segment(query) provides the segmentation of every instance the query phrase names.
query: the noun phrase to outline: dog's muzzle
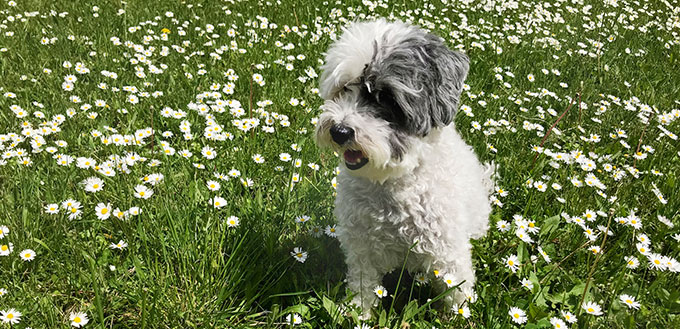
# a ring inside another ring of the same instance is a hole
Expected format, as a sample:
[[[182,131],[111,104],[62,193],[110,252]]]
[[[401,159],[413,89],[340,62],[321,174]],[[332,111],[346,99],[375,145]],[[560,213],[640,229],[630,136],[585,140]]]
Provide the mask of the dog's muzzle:
[[[340,124],[335,124],[330,129],[330,135],[334,142],[341,146],[354,142],[355,133],[354,129]],[[368,159],[361,150],[348,149],[342,154],[347,168],[351,170],[356,170],[362,167],[368,163]]]
[[[366,158],[361,150],[346,150],[343,154],[343,158],[348,169],[352,170],[356,170],[362,167],[368,163],[368,158]]]
[[[335,124],[330,129],[330,135],[334,142],[341,146],[346,143],[350,141],[354,138],[355,133],[353,129],[343,125]]]

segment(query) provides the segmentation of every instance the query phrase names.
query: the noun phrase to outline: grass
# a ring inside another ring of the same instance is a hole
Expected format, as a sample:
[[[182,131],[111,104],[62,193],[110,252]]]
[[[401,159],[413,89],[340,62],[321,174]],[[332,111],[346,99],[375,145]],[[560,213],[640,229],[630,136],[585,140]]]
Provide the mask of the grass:
[[[651,263],[658,253],[667,263],[678,258],[680,143],[664,130],[680,135],[680,52],[680,5],[676,2],[617,1],[615,6],[596,1],[509,2],[485,8],[486,1],[379,2],[255,1],[200,2],[92,1],[30,1],[0,4],[0,73],[0,150],[4,155],[0,167],[0,223],[9,229],[0,242],[14,251],[0,258],[0,310],[22,312],[17,328],[68,328],[72,312],[85,312],[90,320],[85,328],[155,328],[286,327],[286,316],[300,315],[303,328],[360,326],[356,310],[342,307],[348,296],[343,284],[345,265],[336,239],[322,232],[335,222],[332,214],[336,157],[316,148],[312,136],[321,101],[316,92],[323,53],[344,24],[356,19],[394,17],[420,25],[447,39],[448,46],[466,51],[472,62],[456,126],[483,162],[495,161],[499,171],[497,200],[488,235],[474,243],[478,300],[468,305],[471,317],[441,314],[425,300],[437,297],[399,272],[389,290],[397,302],[385,301],[366,324],[372,327],[454,328],[551,328],[550,320],[570,311],[578,320],[571,328],[668,328],[680,325],[678,265],[655,270]],[[215,98],[199,97],[217,83],[221,100],[239,100],[243,114],[239,119],[226,107],[209,112],[229,138],[221,142],[204,136],[208,121],[188,104],[214,104]],[[133,134],[150,128],[155,132],[135,145],[105,144],[93,131],[105,136]],[[98,219],[95,208],[101,203],[124,211],[136,206],[142,210],[136,217]],[[148,174],[163,174],[149,199],[135,198],[135,188]],[[91,158],[101,165],[110,159],[115,177],[75,166],[77,157]],[[516,220],[518,214],[541,230],[528,234],[534,242],[521,241],[514,232],[530,223]],[[103,179],[103,190],[88,193],[81,182],[90,177]],[[80,214],[72,219],[61,203],[69,198],[81,203]],[[527,323],[515,325],[508,313],[513,306],[526,312]],[[241,130],[232,120],[259,117],[259,126]],[[587,315],[580,305],[595,301],[602,309],[603,315]],[[309,253],[303,264],[290,257],[295,246]],[[630,309],[619,299],[625,293],[640,303],[639,309]],[[162,116],[164,107],[187,112],[183,118]],[[594,174],[607,189],[588,186],[588,173]],[[511,255],[521,264],[515,273],[504,264]],[[194,138],[185,140],[180,122],[187,121]],[[214,196],[224,197],[226,205],[217,209],[209,203]],[[71,165],[58,165],[57,154],[75,158]],[[19,251],[35,250],[35,260],[23,261]],[[588,210],[602,212],[592,223],[582,215]],[[639,260],[638,268],[626,268],[626,255]],[[651,257],[638,252],[643,234]],[[218,156],[208,160],[201,152],[208,145]],[[593,160],[596,170],[583,170],[583,158]],[[132,153],[139,159],[120,166],[120,159]],[[241,175],[221,180],[214,173],[227,175],[234,168]],[[218,180],[222,188],[211,192],[205,183]],[[78,78],[72,87],[62,85],[69,74]],[[250,78],[258,72],[266,82],[261,87]],[[59,214],[46,213],[49,204],[59,204]],[[509,231],[494,229],[499,221],[506,221]],[[50,126],[60,131],[44,134],[38,128]],[[82,74],[76,71],[78,61],[90,72]],[[240,224],[230,227],[229,216],[237,216]],[[124,249],[110,248],[121,240],[128,244]],[[549,263],[539,253],[538,246],[552,259]],[[262,164],[252,160],[257,153],[265,158]],[[596,236],[592,241],[584,234],[589,228]],[[521,285],[524,278],[534,286],[530,290]],[[302,215],[310,217],[307,223],[295,222]],[[538,145],[554,153],[533,150]],[[287,152],[292,161],[279,160]],[[597,255],[588,248],[600,246]],[[636,229],[630,220],[642,222]]]

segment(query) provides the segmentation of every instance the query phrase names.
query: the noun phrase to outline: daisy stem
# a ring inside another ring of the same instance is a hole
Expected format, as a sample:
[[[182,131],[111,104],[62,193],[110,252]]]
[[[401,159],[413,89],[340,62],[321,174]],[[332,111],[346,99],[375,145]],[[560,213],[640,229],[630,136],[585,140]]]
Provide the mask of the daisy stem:
[[[649,267],[648,266],[645,270],[645,271],[641,280],[642,283],[646,282],[645,281],[646,275],[649,269]],[[638,290],[635,297],[637,298],[635,299],[639,298],[640,291],[643,285],[644,284],[640,284],[638,288]]]
[[[569,105],[566,109],[560,116],[553,124],[543,138],[540,145],[538,146],[542,147],[550,134],[555,127],[569,110],[572,106],[574,102],[575,98],[572,98],[572,99]],[[539,153],[537,153],[534,157],[531,167],[531,171],[533,168],[538,157]],[[579,94],[579,100],[580,98],[580,91]]]
[[[548,278],[550,274],[555,268],[559,268],[560,265],[574,254],[574,253],[588,245],[590,242],[588,239],[586,242],[579,247],[574,250],[568,255],[561,260],[556,264],[554,266],[539,283],[540,284],[541,284]]]
[[[649,125],[645,125],[645,126],[640,136],[636,150],[636,154],[639,153],[640,148],[642,140]],[[636,164],[637,158],[633,157],[634,159],[634,163],[633,168],[636,168]]]
[[[416,241],[407,251],[401,270],[399,278],[397,283],[388,314],[388,315],[392,313],[393,307],[398,295],[400,285],[409,255],[411,250],[418,242]]]
[[[581,311],[581,307],[585,298],[585,296],[588,290],[588,286],[591,279],[593,275],[598,262],[604,254],[604,246],[607,240],[609,230],[613,213],[610,212],[607,225],[604,235],[603,240],[600,246],[600,249],[590,269],[582,295],[577,309],[578,315]]]
[[[95,304],[97,311],[97,315],[98,315],[101,328],[105,327],[104,326],[104,319],[102,303],[101,298],[101,293],[99,288],[100,286],[97,280],[97,273],[95,267],[95,263],[94,259],[84,252],[83,251],[83,255],[88,261],[90,266],[91,276],[91,281],[95,294]]]

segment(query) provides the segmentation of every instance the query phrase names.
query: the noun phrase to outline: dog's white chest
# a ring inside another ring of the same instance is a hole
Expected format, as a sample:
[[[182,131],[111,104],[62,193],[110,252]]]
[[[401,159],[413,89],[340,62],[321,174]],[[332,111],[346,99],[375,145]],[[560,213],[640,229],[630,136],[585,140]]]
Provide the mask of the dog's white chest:
[[[336,203],[336,214],[339,224],[339,229],[345,232],[350,232],[363,235],[367,241],[375,241],[376,246],[400,248],[407,249],[416,241],[422,241],[424,236],[438,236],[443,213],[437,205],[436,200],[430,196],[430,192],[425,188],[427,184],[418,184],[415,177],[397,182],[381,184],[372,183],[365,180],[341,173],[338,179],[339,191]]]

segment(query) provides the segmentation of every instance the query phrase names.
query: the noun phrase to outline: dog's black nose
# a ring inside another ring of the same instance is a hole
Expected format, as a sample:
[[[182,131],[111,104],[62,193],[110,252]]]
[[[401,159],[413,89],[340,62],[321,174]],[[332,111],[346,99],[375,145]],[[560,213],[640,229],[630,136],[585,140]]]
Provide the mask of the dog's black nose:
[[[338,145],[342,145],[354,137],[354,130],[348,127],[341,125],[335,124],[330,129],[330,134],[332,138]]]

